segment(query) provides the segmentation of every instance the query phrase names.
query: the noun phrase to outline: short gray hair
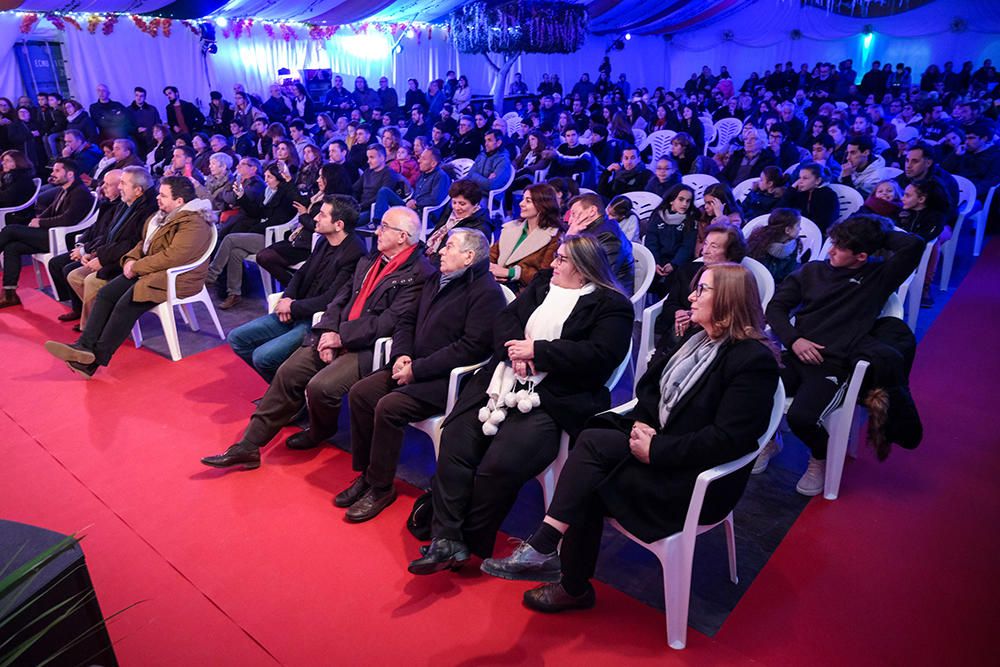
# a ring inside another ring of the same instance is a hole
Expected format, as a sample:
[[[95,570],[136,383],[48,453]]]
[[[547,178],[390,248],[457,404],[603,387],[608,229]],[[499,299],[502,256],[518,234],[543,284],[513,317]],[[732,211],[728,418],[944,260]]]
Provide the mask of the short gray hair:
[[[421,220],[417,213],[411,209],[405,206],[393,206],[388,209],[383,217],[390,216],[394,217],[397,223],[405,226],[407,234],[407,246],[413,245],[419,241],[419,234],[421,226]],[[369,150],[376,146],[382,148],[380,144],[374,144],[369,146]]]
[[[479,229],[455,227],[449,234],[449,238],[454,237],[459,245],[459,249],[464,252],[471,251],[474,253],[473,263],[479,263],[489,257],[490,245],[485,235]]]
[[[153,186],[153,180],[151,175],[144,167],[136,166],[129,166],[122,169],[122,176],[128,175],[133,185],[141,188],[144,192]]]
[[[217,152],[219,153],[213,153],[210,157],[210,161],[215,160],[224,165],[228,172],[231,170],[233,165],[233,160],[231,156],[225,153]]]

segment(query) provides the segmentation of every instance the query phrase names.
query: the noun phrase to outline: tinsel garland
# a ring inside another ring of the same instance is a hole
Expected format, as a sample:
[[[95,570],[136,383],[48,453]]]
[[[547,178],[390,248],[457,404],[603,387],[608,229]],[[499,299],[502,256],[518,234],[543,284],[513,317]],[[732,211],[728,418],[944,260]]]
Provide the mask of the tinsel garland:
[[[457,49],[464,53],[508,53],[521,52],[544,53],[571,53],[580,49],[586,37],[587,27],[587,14],[584,6],[568,2],[556,2],[525,0],[516,0],[499,5],[481,0],[464,5],[450,15],[451,36]]]

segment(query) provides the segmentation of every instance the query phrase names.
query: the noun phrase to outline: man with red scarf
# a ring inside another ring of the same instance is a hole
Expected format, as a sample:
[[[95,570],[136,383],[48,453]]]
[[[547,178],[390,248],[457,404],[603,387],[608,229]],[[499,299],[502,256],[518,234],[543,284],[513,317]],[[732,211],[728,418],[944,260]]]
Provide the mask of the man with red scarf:
[[[296,415],[308,398],[309,428],[294,434],[285,441],[291,449],[307,449],[317,446],[336,433],[342,400],[352,385],[372,371],[375,340],[391,335],[404,314],[416,308],[423,284],[434,271],[426,259],[418,239],[420,220],[415,212],[405,207],[389,208],[377,230],[377,251],[359,261],[352,282],[339,292],[299,349],[280,366],[273,381],[256,409],[242,438],[223,453],[203,458],[202,464],[223,469],[234,466],[252,469],[260,466],[260,449],[269,443]]]

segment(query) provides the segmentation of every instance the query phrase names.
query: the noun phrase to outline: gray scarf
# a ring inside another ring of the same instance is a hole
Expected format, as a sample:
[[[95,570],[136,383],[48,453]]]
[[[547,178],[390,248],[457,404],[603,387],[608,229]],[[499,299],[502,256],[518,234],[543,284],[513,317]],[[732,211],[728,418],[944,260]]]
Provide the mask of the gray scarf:
[[[701,378],[714,361],[722,341],[712,341],[706,332],[702,331],[695,334],[670,358],[661,375],[660,384],[659,420],[661,429],[665,426],[672,411],[683,397]]]

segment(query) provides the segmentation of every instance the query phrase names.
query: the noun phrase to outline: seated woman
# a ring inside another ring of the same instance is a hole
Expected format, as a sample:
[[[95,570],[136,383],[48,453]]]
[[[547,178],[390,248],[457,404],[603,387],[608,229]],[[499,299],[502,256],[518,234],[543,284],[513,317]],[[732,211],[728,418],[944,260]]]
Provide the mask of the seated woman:
[[[723,183],[715,183],[707,187],[703,194],[704,203],[700,212],[698,226],[698,232],[695,247],[695,254],[700,256],[702,246],[709,226],[715,224],[729,224],[741,227],[744,221],[742,211],[734,196],[730,187]]]
[[[11,208],[22,205],[29,201],[35,193],[36,187],[33,180],[35,168],[22,151],[13,149],[4,151],[0,159],[2,163],[2,172],[0,172],[0,208]],[[24,225],[28,224],[35,213],[33,207],[28,207],[20,211],[7,214],[6,219],[6,225],[17,224]]]
[[[318,191],[318,180],[321,168],[324,164],[322,154],[318,146],[309,142],[303,147],[302,152],[303,159],[294,180],[296,191],[303,197],[310,197]]]
[[[694,327],[676,353],[656,356],[637,386],[637,406],[627,414],[602,416],[580,436],[560,476],[551,505],[540,527],[507,558],[485,560],[481,570],[502,578],[550,582],[524,593],[524,603],[533,610],[551,612],[593,607],[596,599],[590,582],[597,562],[605,516],[611,516],[638,538],[649,544],[682,530],[697,477],[701,472],[751,453],[768,426],[779,375],[776,351],[763,333],[763,314],[757,288],[750,272],[738,265],[724,263],[705,268],[691,294]],[[706,523],[720,521],[733,509],[744,491],[750,471],[748,466],[711,491],[702,510],[701,520]]]
[[[706,239],[701,252],[701,261],[691,261],[677,267],[669,276],[666,288],[667,294],[661,314],[656,321],[654,331],[657,349],[672,349],[687,332],[691,324],[691,303],[688,297],[695,283],[695,279],[702,267],[723,263],[741,263],[747,252],[747,245],[739,227],[726,223],[718,223],[710,226],[706,231]]]
[[[543,157],[543,153],[549,148],[549,143],[544,134],[538,130],[532,130],[528,135],[520,153],[514,161],[515,177],[511,190],[521,190],[535,182],[536,172],[547,169],[551,162],[551,158]]]
[[[753,186],[740,204],[745,217],[749,221],[759,216],[769,214],[778,204],[784,193],[787,178],[777,166],[767,166],[762,171],[758,181]]]
[[[444,424],[438,465],[432,488],[433,517],[431,527],[432,541],[422,557],[410,563],[409,572],[420,575],[455,567],[475,554],[485,558],[492,554],[497,531],[524,483],[543,471],[557,456],[562,430],[574,436],[581,430],[586,419],[610,406],[610,395],[604,384],[628,352],[634,314],[630,301],[617,286],[603,250],[593,236],[568,236],[558,249],[551,271],[542,272],[494,321],[494,355],[490,363],[470,380]]]
[[[210,142],[208,134],[202,132],[198,132],[192,135],[190,145],[195,149],[196,155],[194,159],[193,165],[195,169],[203,174],[208,173],[209,167],[209,162],[214,152],[210,148]]]
[[[902,191],[898,183],[890,178],[878,183],[859,211],[863,213],[873,213],[890,219],[894,224],[898,223],[902,207]]]
[[[824,235],[839,215],[839,202],[836,192],[827,187],[822,187],[829,179],[829,173],[824,166],[814,163],[808,163],[800,167],[798,178],[792,186],[787,188],[779,203],[781,208],[795,208],[804,216],[816,224]]]
[[[483,195],[482,190],[477,183],[467,180],[460,180],[452,183],[449,188],[450,201],[435,227],[427,237],[425,253],[433,265],[439,266],[440,262],[439,254],[447,241],[448,234],[452,229],[461,227],[477,229],[482,232],[487,239],[491,239],[493,235],[493,228],[486,209],[481,206]]]
[[[503,225],[499,239],[490,249],[490,269],[497,280],[517,292],[531,282],[537,272],[552,265],[562,228],[555,190],[547,184],[535,184],[525,189],[520,208],[521,219],[510,221]]]
[[[616,221],[627,239],[632,243],[639,243],[641,234],[641,226],[639,218],[633,209],[633,202],[627,195],[618,195],[609,202],[605,209],[605,214],[608,218]]]
[[[313,249],[313,235],[315,231],[315,217],[318,213],[326,196],[341,193],[336,184],[342,173],[339,165],[324,164],[320,170],[317,182],[319,190],[305,203],[294,201],[290,202],[298,216],[298,225],[285,239],[281,239],[257,253],[257,264],[283,285],[288,285],[294,273],[292,267],[306,260]]]
[[[665,194],[661,203],[651,214],[645,238],[645,245],[654,256],[656,267],[654,279],[649,291],[659,299],[666,295],[672,273],[692,260],[694,256],[698,211],[693,204],[694,190],[689,186],[681,184],[673,187]]]
[[[921,307],[931,307],[934,303],[931,290],[931,283],[937,268],[940,244],[949,240],[952,235],[952,227],[948,225],[949,203],[943,187],[932,178],[922,182],[912,182],[906,186],[902,199],[903,208],[899,215],[898,227],[918,236],[927,243],[934,243],[925,274],[921,303]]]
[[[232,172],[233,162],[232,157],[225,153],[214,153],[208,163],[208,172],[204,185],[196,186],[196,192],[199,198],[207,199],[211,202],[213,210],[218,211],[224,210],[226,205],[224,198],[225,194],[231,190],[234,181]]]
[[[747,241],[748,256],[762,263],[772,275],[776,286],[800,266],[799,255],[802,249],[802,243],[800,239],[801,227],[801,216],[795,209],[777,208],[771,212],[767,224],[754,230]],[[809,261],[809,257],[802,257],[803,261]]]

